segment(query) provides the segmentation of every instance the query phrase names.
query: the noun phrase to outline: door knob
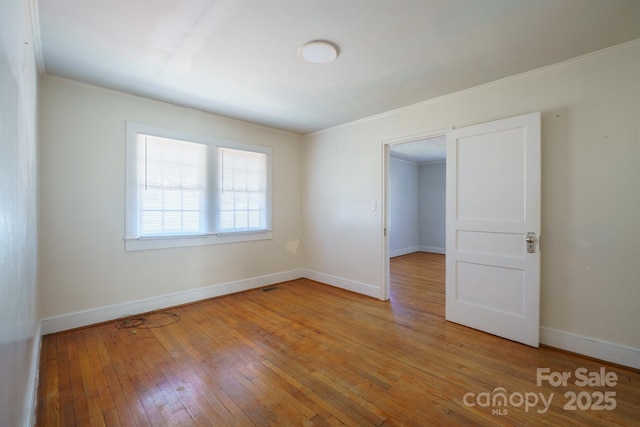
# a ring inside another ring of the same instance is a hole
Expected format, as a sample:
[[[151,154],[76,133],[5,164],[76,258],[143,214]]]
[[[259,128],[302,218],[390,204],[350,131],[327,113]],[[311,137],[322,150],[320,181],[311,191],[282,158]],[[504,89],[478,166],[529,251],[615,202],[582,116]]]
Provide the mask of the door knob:
[[[528,232],[525,240],[527,244],[527,252],[530,253],[535,253],[535,233],[533,232]]]

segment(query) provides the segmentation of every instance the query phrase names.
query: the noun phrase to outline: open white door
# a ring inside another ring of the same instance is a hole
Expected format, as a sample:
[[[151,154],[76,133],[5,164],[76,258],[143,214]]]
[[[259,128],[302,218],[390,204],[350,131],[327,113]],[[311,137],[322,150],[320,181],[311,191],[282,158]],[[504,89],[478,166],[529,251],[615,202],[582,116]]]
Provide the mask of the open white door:
[[[448,135],[447,143],[446,270],[446,320],[461,324],[535,347],[539,347],[540,226],[540,112],[452,130]]]

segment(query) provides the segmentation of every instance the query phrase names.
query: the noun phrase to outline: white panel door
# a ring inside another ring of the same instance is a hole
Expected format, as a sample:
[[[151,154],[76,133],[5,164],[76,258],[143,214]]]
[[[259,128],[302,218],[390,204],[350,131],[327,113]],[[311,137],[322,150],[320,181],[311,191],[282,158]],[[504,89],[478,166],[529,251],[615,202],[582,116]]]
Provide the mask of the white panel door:
[[[535,347],[539,346],[540,224],[540,113],[533,113],[525,115],[453,130],[447,136],[446,276],[446,320],[461,324]],[[528,248],[528,233],[534,233],[532,252]]]

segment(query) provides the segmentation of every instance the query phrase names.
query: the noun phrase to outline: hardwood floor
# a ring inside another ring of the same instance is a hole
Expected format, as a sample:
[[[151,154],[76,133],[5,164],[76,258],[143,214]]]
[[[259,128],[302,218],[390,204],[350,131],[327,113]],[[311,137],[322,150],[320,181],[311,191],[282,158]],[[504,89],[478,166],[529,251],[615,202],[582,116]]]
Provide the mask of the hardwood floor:
[[[158,313],[146,316],[147,323],[136,327],[135,319],[123,325],[120,321],[47,336],[43,339],[38,395],[37,426],[341,426],[520,425],[640,425],[640,372],[546,348],[535,349],[444,321],[444,255],[417,253],[392,259],[392,301],[383,302],[304,279],[283,283],[270,291],[256,290],[222,297],[170,310],[174,315]],[[576,386],[575,370],[584,367],[590,372],[613,372],[617,377],[616,386]],[[537,368],[549,368],[550,372],[572,372],[566,386],[537,385]],[[576,393],[576,410],[562,408],[571,400],[570,392]],[[597,403],[596,407],[615,409],[585,409]],[[499,400],[501,390],[508,400]]]

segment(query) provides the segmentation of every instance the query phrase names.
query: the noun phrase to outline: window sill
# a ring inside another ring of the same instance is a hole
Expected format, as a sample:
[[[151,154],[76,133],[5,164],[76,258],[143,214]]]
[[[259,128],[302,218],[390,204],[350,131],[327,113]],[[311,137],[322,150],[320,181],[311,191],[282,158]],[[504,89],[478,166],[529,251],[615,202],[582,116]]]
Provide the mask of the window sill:
[[[263,240],[268,240],[272,238],[272,230],[265,230],[263,231],[256,231],[214,234],[210,235],[181,236],[169,237],[137,238],[125,238],[125,252],[173,248],[206,245]]]

